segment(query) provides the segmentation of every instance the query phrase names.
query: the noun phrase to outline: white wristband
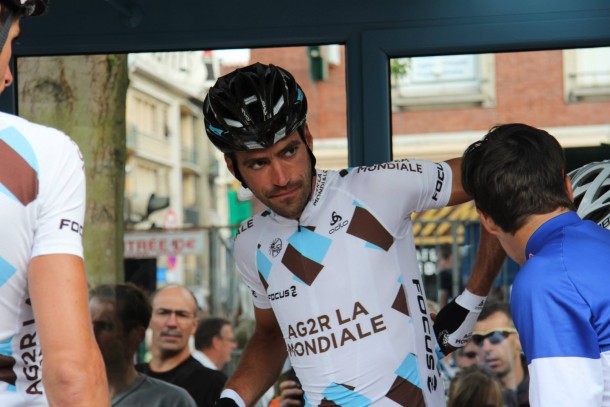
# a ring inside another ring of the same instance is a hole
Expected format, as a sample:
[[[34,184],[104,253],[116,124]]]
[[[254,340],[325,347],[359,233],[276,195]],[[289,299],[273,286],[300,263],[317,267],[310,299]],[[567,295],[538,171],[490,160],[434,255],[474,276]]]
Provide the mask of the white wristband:
[[[220,398],[229,398],[235,401],[238,406],[241,407],[246,407],[245,403],[238,393],[231,389],[225,389],[220,393]]]
[[[472,312],[480,313],[484,305],[486,300],[486,296],[479,296],[472,293],[468,290],[466,288],[455,300],[456,303],[462,307]]]

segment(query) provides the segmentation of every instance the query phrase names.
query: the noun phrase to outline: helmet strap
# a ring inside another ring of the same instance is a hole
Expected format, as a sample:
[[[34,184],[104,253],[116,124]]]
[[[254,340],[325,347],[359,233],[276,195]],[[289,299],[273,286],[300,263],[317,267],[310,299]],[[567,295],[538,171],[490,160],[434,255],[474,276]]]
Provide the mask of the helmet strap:
[[[247,185],[244,181],[239,170],[235,154],[236,153],[232,152],[227,154],[232,163],[233,167],[233,170],[235,178],[241,183],[242,187],[248,189]]]
[[[301,138],[305,145],[307,149],[308,154],[311,160],[311,164],[312,176],[316,176],[316,172],[315,168],[316,162],[316,157],[315,157],[306,140],[305,135],[304,128],[305,124],[303,123],[302,125],[297,128],[297,130],[299,133]]]
[[[5,22],[3,22],[3,25],[0,31],[0,50],[2,50],[5,44],[8,37],[8,34],[13,22],[14,17],[14,13],[13,11],[9,9],[9,12]],[[8,7],[3,4],[1,7]]]

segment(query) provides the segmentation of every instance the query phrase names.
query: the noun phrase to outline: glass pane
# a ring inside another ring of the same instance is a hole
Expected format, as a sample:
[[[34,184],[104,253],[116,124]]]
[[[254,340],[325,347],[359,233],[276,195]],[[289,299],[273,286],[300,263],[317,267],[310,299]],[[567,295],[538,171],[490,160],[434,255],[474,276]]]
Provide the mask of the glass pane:
[[[555,136],[566,149],[569,170],[591,161],[607,158],[609,152],[599,145],[610,142],[610,127],[607,123],[610,106],[610,48],[581,49],[470,55],[459,55],[401,58],[390,60],[393,158],[419,158],[439,161],[461,156],[466,146],[481,138],[493,125],[511,122],[521,122],[545,129]],[[436,266],[441,245],[450,243],[462,258],[455,266],[454,295],[468,272],[478,236],[476,229],[477,215],[471,203],[455,207],[415,214],[414,230],[418,246],[422,273],[429,282],[429,298],[437,298]],[[511,284],[516,268],[510,262],[497,284],[500,289]]]
[[[205,136],[201,107],[207,91],[221,75],[254,62],[271,63],[291,71],[308,97],[308,125],[314,137],[314,148],[319,168],[341,169],[347,167],[347,134],[344,48],[341,44],[319,46],[172,52],[33,58],[22,58],[18,61],[20,112],[24,117],[59,128],[74,138],[88,158],[88,189],[107,188],[101,193],[114,199],[97,167],[90,166],[95,160],[110,165],[123,154],[111,146],[102,154],[89,149],[102,137],[112,133],[116,143],[122,143],[120,132],[100,120],[112,111],[121,110],[126,146],[124,209],[126,276],[115,276],[117,280],[137,278],[149,290],[168,283],[187,284],[195,293],[206,310],[228,315],[236,311],[240,297],[232,295],[240,283],[231,269],[230,244],[238,223],[262,209],[227,171],[223,155],[214,148]],[[103,68],[118,66],[122,63],[126,77],[123,96],[101,97],[103,91],[118,85],[113,82],[101,82]],[[92,282],[112,280],[106,267],[93,264],[100,256],[95,248],[87,256]],[[109,216],[105,211],[96,212],[102,204],[94,192],[89,201],[89,234],[96,228],[96,221]],[[167,233],[169,229],[182,233],[172,237]],[[194,230],[201,236],[194,238]]]

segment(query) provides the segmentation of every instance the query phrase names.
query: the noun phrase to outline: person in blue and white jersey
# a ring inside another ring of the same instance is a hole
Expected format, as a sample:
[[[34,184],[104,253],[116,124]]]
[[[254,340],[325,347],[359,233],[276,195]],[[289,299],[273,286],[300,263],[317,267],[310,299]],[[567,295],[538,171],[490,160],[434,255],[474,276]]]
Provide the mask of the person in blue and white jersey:
[[[83,260],[82,236],[85,207],[85,178],[82,157],[76,144],[66,135],[54,129],[35,124],[6,113],[0,114],[0,407],[28,406],[108,406],[109,399],[103,361],[94,337],[88,307],[88,292]],[[48,0],[0,0],[0,92],[12,84],[13,78],[9,65],[14,39],[20,34],[20,18],[41,14],[46,11]]]
[[[608,162],[574,172],[572,182],[566,172],[564,153],[558,141],[546,131],[523,124],[505,124],[494,128],[480,141],[474,143],[463,153],[462,176],[465,190],[473,196],[484,227],[498,238],[508,255],[522,266],[513,284],[510,303],[513,317],[527,361],[530,375],[530,405],[534,407],[606,407],[610,406],[610,264],[610,231],[599,225],[607,225],[610,206],[610,168]],[[594,221],[580,219],[579,214],[591,216]],[[572,200],[578,198],[579,212]]]
[[[417,262],[410,215],[417,211],[461,203],[470,199],[461,189],[458,159],[440,163],[420,160],[404,160],[337,171],[317,170],[312,150],[313,138],[306,121],[307,99],[292,75],[281,67],[256,63],[219,78],[206,97],[203,108],[207,136],[224,154],[228,168],[268,209],[242,223],[236,236],[234,254],[237,268],[251,289],[255,308],[256,329],[216,406],[250,406],[276,381],[287,355],[302,386],[306,405],[441,406],[445,404],[445,394],[438,366],[437,349],[446,354],[466,343],[504,255],[496,240],[483,238],[483,249],[466,290],[438,314],[433,327]]]

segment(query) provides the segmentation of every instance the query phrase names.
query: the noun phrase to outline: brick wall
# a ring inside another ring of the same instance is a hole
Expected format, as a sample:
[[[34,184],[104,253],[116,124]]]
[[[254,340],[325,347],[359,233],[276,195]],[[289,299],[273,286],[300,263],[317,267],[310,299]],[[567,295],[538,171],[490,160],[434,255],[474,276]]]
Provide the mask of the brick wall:
[[[522,122],[544,128],[562,126],[605,124],[610,121],[610,101],[566,104],[563,99],[563,68],[561,51],[539,51],[523,53],[502,53],[496,55],[496,106],[492,108],[449,108],[396,112],[392,114],[394,134],[410,134],[478,130],[485,131],[495,124],[511,122]],[[328,79],[322,82],[313,82],[310,77],[307,47],[252,49],[251,62],[273,63],[287,69],[295,76],[307,95],[309,107],[309,126],[315,138],[345,138],[347,132],[346,115],[345,58],[342,54],[342,65],[330,66]]]

